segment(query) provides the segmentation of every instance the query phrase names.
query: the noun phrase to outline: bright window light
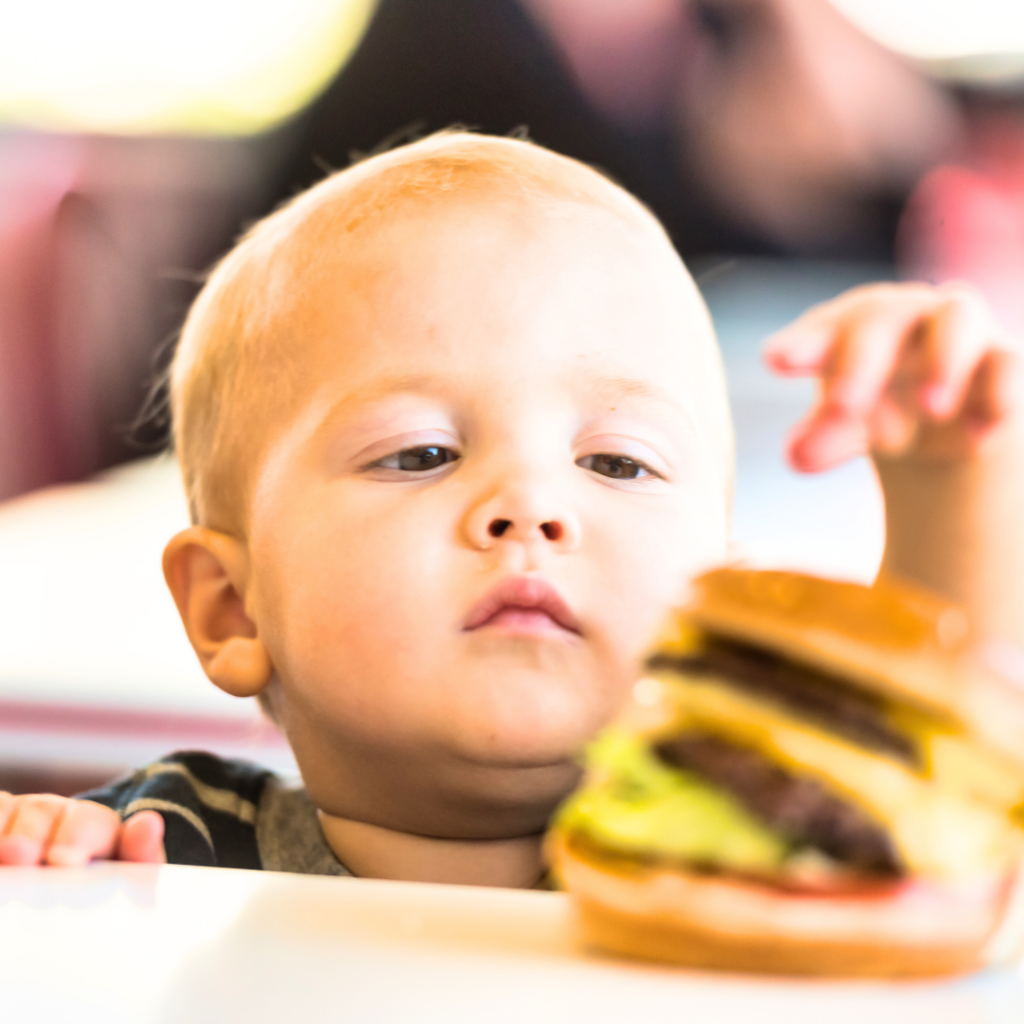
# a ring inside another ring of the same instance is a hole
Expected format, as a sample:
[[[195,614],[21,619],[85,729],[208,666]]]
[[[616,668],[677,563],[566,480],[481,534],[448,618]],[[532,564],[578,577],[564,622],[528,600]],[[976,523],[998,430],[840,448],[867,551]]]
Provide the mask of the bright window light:
[[[896,51],[924,60],[946,61],[972,57],[1024,54],[1024,2],[1020,0],[832,0],[833,4],[865,32]]]
[[[0,1],[0,123],[56,130],[122,133],[175,132],[201,134],[247,134],[267,129],[301,108],[328,81],[358,44],[377,0],[47,0]]]

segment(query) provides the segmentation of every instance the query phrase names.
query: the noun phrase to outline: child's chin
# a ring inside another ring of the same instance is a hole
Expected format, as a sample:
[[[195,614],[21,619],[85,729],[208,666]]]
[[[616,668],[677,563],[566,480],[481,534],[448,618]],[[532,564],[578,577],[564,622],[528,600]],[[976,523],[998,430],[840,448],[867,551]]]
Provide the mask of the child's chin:
[[[613,713],[603,705],[597,706],[589,702],[564,703],[553,709],[544,706],[544,702],[509,701],[495,713],[460,717],[457,744],[469,759],[498,766],[519,767],[537,767],[575,761],[588,743]]]

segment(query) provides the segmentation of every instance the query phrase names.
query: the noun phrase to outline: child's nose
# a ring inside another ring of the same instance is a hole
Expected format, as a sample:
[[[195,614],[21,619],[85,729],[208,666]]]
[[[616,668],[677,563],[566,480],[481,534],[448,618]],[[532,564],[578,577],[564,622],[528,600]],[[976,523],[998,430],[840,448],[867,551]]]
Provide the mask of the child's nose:
[[[560,551],[576,548],[580,538],[580,526],[574,512],[552,496],[514,488],[504,489],[482,502],[471,511],[466,526],[471,544],[481,550],[492,548],[497,544],[514,542],[556,546]]]
[[[561,523],[555,520],[551,520],[540,524],[539,529],[546,539],[553,541],[561,540],[565,532],[564,528]],[[511,527],[515,527],[511,519],[492,519],[488,527],[488,534],[494,538],[499,538],[505,535]]]

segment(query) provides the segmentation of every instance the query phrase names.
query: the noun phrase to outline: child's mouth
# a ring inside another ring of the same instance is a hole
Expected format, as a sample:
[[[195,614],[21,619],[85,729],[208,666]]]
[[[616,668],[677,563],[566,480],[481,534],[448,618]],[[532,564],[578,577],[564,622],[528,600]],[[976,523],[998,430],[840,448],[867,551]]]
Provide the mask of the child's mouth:
[[[523,635],[539,635],[554,631],[565,632],[547,613],[539,610],[508,606],[498,612],[476,628],[496,629],[508,634]]]
[[[565,601],[547,581],[533,577],[512,577],[500,583],[477,603],[466,618],[463,628],[467,632],[485,628],[516,636],[540,636],[555,633],[580,634],[578,621]]]

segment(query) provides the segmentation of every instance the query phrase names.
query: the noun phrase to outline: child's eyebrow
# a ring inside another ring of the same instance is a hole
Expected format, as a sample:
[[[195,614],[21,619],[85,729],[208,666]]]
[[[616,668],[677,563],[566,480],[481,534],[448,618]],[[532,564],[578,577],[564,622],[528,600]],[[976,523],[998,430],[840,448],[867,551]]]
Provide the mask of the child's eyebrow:
[[[339,417],[355,414],[397,394],[421,392],[444,392],[446,382],[435,374],[398,373],[381,376],[366,385],[334,398],[330,403],[325,413],[321,413],[316,431],[330,430]],[[618,376],[598,375],[582,379],[574,378],[571,384],[578,394],[581,389],[586,398],[597,406],[613,405],[627,399],[639,399],[655,402],[676,418],[681,418],[692,430],[693,426],[691,414],[684,404],[669,392],[658,385],[641,379]]]
[[[370,383],[336,397],[332,404],[331,415],[341,411],[352,412],[377,403],[396,394],[434,391],[438,390],[439,378],[432,374],[388,374],[375,379]]]
[[[651,400],[670,406],[673,410],[687,414],[686,408],[666,390],[651,382],[632,378],[612,376],[598,376],[585,381],[584,387],[591,397],[600,402],[613,402],[628,398],[639,398]]]

